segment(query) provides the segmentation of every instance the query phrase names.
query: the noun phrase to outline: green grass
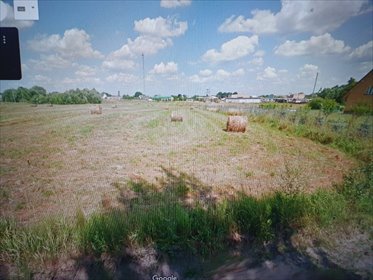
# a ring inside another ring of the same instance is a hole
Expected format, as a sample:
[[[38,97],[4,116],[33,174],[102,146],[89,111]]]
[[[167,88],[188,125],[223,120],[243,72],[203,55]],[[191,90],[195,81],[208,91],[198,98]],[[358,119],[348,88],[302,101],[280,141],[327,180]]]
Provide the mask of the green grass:
[[[305,107],[301,108],[294,112],[284,109],[287,107],[273,107],[269,106],[265,112],[257,113],[250,113],[249,117],[251,121],[263,124],[273,129],[276,129],[285,133],[307,138],[318,143],[329,145],[355,157],[365,162],[369,162],[373,160],[373,147],[372,143],[373,131],[373,125],[368,125],[373,122],[373,116],[365,116],[347,115],[340,113],[336,113],[326,116],[319,111],[311,111]]]
[[[298,230],[312,224],[322,227],[346,223],[353,220],[362,220],[368,228],[372,226],[373,206],[373,164],[353,171],[346,179],[344,183],[331,190],[320,190],[310,194],[295,192],[286,194],[278,192],[259,198],[255,198],[242,193],[235,198],[216,203],[201,204],[198,200],[193,205],[185,204],[183,199],[190,190],[182,175],[175,184],[163,191],[158,191],[152,184],[145,182],[131,182],[126,186],[134,191],[137,196],[127,201],[125,210],[114,210],[95,213],[86,219],[80,210],[74,220],[51,219],[34,226],[20,226],[13,221],[0,219],[0,248],[2,260],[14,262],[20,266],[24,266],[34,262],[39,263],[75,249],[83,254],[120,253],[125,247],[135,243],[141,246],[152,245],[161,251],[171,255],[175,252],[186,251],[196,254],[209,255],[228,246],[231,234],[235,232],[254,242],[258,242],[287,237]]]

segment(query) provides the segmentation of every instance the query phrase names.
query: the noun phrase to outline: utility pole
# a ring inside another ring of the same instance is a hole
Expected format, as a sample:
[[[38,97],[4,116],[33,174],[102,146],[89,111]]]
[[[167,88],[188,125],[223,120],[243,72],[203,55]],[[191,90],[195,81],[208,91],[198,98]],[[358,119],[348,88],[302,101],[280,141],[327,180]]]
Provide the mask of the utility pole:
[[[315,90],[318,77],[318,72],[317,72],[314,85],[312,93],[312,97],[314,94],[314,92]]]
[[[144,53],[142,53],[142,63],[143,77],[143,95],[145,95],[145,74],[144,59]]]

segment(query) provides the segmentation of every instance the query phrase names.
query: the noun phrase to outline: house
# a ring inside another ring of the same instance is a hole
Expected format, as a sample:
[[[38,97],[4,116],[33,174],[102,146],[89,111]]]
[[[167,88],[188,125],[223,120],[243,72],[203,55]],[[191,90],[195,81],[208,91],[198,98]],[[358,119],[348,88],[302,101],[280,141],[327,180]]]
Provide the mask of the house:
[[[224,101],[228,103],[261,103],[262,99],[255,96],[246,97],[237,95],[233,95],[230,97],[226,97]]]
[[[305,97],[305,93],[301,92],[299,93],[292,94],[287,96],[287,102],[290,103],[297,103],[295,104],[307,103],[307,101]]]
[[[350,112],[354,110],[358,106],[363,106],[370,110],[373,110],[373,68],[369,73],[364,76],[355,86],[348,91],[344,97],[345,103],[345,107],[344,112]]]
[[[101,94],[102,98],[102,99],[110,101],[119,101],[121,99],[119,95],[117,96],[109,94],[109,93],[104,92]]]

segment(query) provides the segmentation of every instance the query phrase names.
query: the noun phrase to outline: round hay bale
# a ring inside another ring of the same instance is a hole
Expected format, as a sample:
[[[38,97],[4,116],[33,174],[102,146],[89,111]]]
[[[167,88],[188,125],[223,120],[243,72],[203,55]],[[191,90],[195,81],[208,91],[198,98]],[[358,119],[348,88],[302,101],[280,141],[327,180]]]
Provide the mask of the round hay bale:
[[[102,109],[101,105],[97,105],[96,108],[92,109],[91,109],[90,113],[93,114],[102,114]]]
[[[246,130],[247,122],[247,118],[244,116],[229,116],[227,122],[226,132],[245,132]]]
[[[181,115],[177,114],[174,112],[172,112],[171,117],[171,122],[181,122],[183,121],[183,117]]]

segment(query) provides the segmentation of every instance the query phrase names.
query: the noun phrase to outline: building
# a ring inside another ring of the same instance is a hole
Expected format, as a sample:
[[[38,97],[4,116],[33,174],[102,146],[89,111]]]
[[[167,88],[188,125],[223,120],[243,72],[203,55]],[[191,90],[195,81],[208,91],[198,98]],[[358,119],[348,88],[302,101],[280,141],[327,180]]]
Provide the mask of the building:
[[[171,96],[163,96],[155,95],[152,99],[152,100],[157,101],[173,101],[173,97]]]
[[[236,96],[232,95],[231,97],[225,98],[225,100],[224,101],[228,103],[261,103],[261,98],[255,97],[250,97]]]
[[[373,110],[373,68],[369,73],[364,76],[353,88],[348,91],[344,97],[345,103],[345,107],[344,112],[350,112],[354,110],[358,106],[363,106],[370,110]]]

